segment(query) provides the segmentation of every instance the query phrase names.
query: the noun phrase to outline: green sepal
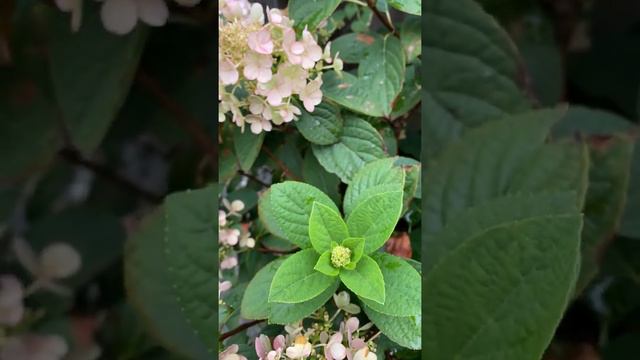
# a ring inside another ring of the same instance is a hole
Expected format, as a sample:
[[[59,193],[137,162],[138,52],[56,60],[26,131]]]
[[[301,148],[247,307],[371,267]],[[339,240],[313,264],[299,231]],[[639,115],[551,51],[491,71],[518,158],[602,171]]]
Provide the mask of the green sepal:
[[[339,269],[332,266],[331,261],[331,251],[327,250],[320,256],[314,267],[314,269],[326,275],[334,277],[339,275]]]

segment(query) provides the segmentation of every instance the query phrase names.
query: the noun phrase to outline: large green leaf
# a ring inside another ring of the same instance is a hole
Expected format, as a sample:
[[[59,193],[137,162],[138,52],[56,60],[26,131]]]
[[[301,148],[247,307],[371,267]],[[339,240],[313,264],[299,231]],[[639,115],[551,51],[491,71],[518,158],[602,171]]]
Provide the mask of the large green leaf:
[[[578,193],[577,201],[581,204],[586,186],[586,175],[588,168],[588,160],[584,146],[569,144],[559,144],[545,145],[544,142],[552,125],[565,113],[561,109],[535,111],[490,122],[479,128],[471,130],[459,142],[452,144],[443,152],[442,156],[434,161],[425,179],[425,187],[429,189],[424,198],[423,227],[424,234],[431,234],[439,232],[451,217],[459,211],[499,196],[509,193],[562,190],[571,189]]]
[[[365,298],[361,299],[367,306],[380,313],[392,316],[403,317],[421,315],[421,301],[422,297],[421,286],[422,279],[419,273],[409,264],[404,259],[385,253],[376,253],[371,256],[381,269],[384,280],[385,288],[385,299],[384,304],[380,304]]]
[[[421,331],[422,327],[421,315],[402,317],[396,317],[383,314],[376,311],[365,304],[363,306],[364,311],[372,322],[380,329],[383,334],[393,341],[400,345],[410,349],[421,349],[422,343]]]
[[[302,135],[310,142],[321,145],[329,145],[338,142],[343,128],[343,121],[338,106],[324,102],[316,106],[312,114],[303,108],[301,115],[295,124]]]
[[[339,193],[339,189],[340,179],[334,174],[327,172],[320,164],[310,148],[306,153],[303,162],[303,178],[305,182],[318,188],[330,197],[336,204],[340,204],[341,197]]]
[[[311,246],[309,235],[309,220],[314,202],[318,202],[329,207],[336,212],[339,213],[338,209],[331,199],[320,190],[310,185],[304,183],[291,181],[288,181],[271,186],[267,204],[261,205],[267,209],[268,208],[276,223],[286,239],[302,248],[306,248]]]
[[[320,255],[313,249],[304,249],[288,257],[277,270],[272,281],[269,293],[268,300],[271,303],[276,302],[281,303],[292,304],[304,302],[313,299],[322,293],[335,282],[335,278],[321,273],[315,270],[314,267]]]
[[[276,259],[266,265],[256,273],[244,292],[241,305],[241,314],[244,319],[268,319],[269,323],[274,324],[289,324],[298,321],[311,314],[330,299],[332,295],[337,289],[339,282],[337,278],[334,281],[333,285],[328,287],[325,291],[313,299],[303,302],[294,304],[274,303],[269,303],[263,300],[268,298],[270,286],[274,276],[277,270],[283,262],[283,259]]]
[[[274,213],[271,207],[271,189],[267,189],[260,197],[258,201],[258,210],[259,218],[262,224],[269,232],[279,238],[285,239],[287,236],[283,230],[279,226]]]
[[[239,164],[240,169],[246,172],[249,172],[259,154],[265,135],[265,131],[257,135],[252,133],[247,129],[243,130],[239,127],[234,127],[233,142],[235,154]]]
[[[404,193],[400,190],[394,190],[375,194],[365,199],[358,204],[346,219],[347,226],[349,230],[349,234],[354,237],[361,237],[365,239],[364,253],[369,254],[378,249],[389,239],[400,217],[403,206],[402,198]]]
[[[369,256],[364,254],[353,270],[341,269],[340,274],[340,278],[347,288],[348,288],[361,298],[365,298],[371,300],[380,304],[384,304],[385,300],[385,285],[383,275],[377,263]]]
[[[274,276],[277,270],[284,260],[280,258],[271,262],[266,265],[256,273],[249,283],[244,293],[241,304],[241,316],[246,319],[265,319],[269,317],[269,303],[263,300],[268,298],[270,286]]]
[[[331,242],[340,243],[349,236],[347,227],[339,212],[334,211],[332,208],[314,201],[309,221],[309,238],[314,249],[320,254],[331,249]]]
[[[337,55],[346,63],[360,63],[360,61],[366,57],[373,48],[372,46],[376,40],[381,38],[381,35],[376,33],[363,33],[351,32],[337,38],[331,42],[331,52],[333,56]]]
[[[365,165],[356,173],[346,191],[344,199],[344,212],[347,217],[357,205],[365,199],[374,194],[387,191],[400,190],[404,185],[405,177],[401,168],[394,165],[398,157],[394,157],[373,161]]]
[[[319,24],[325,19],[329,17],[340,4],[341,0],[290,0],[288,6],[289,16],[294,20],[294,26],[300,30],[306,27],[311,31],[314,31]]]
[[[510,198],[506,201],[485,202],[451,220],[444,231],[432,238],[430,244],[440,244],[440,250],[427,264],[423,285],[428,291],[425,301],[425,312],[429,317],[425,327],[425,351],[439,358],[454,359],[481,358],[539,360],[551,339],[571,296],[578,273],[580,238],[582,219],[573,196],[562,196],[539,203],[540,195],[527,198]],[[567,207],[562,213],[556,205]],[[514,214],[522,215],[514,219]]]
[[[98,5],[88,3],[83,12],[82,26],[78,32],[72,32],[68,23],[68,17],[61,12],[52,17],[52,25],[49,34],[50,67],[55,95],[58,101],[64,122],[68,127],[73,142],[83,153],[90,153],[100,144],[111,123],[116,117],[129,91],[147,35],[147,28],[141,27],[124,36],[117,36],[106,31],[100,18]]]
[[[357,76],[345,72],[340,75],[333,71],[325,73],[323,77],[324,84],[322,88],[324,96],[353,111],[372,116],[386,116],[391,113],[394,100],[400,92],[404,80],[405,64],[405,58],[402,46],[398,38],[389,34],[374,41],[367,56],[361,60],[358,69]]]
[[[358,170],[367,163],[374,160],[386,157],[384,150],[382,138],[373,126],[366,121],[356,117],[355,116],[346,117],[342,135],[337,143],[328,146],[312,145],[313,152],[319,162],[326,170],[339,176],[343,182],[348,183]]]
[[[475,127],[490,119],[529,108],[529,102],[517,84],[523,80],[523,73],[517,59],[517,53],[507,33],[498,26],[498,22],[482,10],[479,4],[472,0],[451,1],[447,0],[432,0],[424,2],[425,12],[422,18],[423,24],[423,64],[426,93],[423,134],[427,134],[424,140],[428,158],[440,152],[445,145],[461,136],[465,129]]]
[[[218,273],[216,264],[218,257],[214,231],[217,212],[217,193],[213,187],[178,193],[168,196],[165,201],[165,251],[167,260],[169,279],[185,317],[195,332],[209,349],[216,349],[217,340],[210,335],[211,330],[217,326],[217,304],[211,300],[216,296],[217,285],[215,279]]]
[[[172,287],[169,275],[167,257],[164,246],[165,224],[164,213],[163,209],[159,209],[144,220],[140,229],[126,244],[125,251],[125,284],[128,299],[141,316],[148,330],[164,346],[188,358],[199,359],[211,359],[216,352],[216,348],[210,349],[194,332],[180,308],[177,296]],[[215,340],[217,327],[215,326],[206,334]],[[209,240],[215,242],[217,234]],[[215,284],[215,274],[210,280]],[[215,306],[215,294],[211,298]],[[214,266],[218,261],[214,259]]]
[[[421,0],[387,0],[388,4],[399,10],[410,14],[417,15],[421,15]]]

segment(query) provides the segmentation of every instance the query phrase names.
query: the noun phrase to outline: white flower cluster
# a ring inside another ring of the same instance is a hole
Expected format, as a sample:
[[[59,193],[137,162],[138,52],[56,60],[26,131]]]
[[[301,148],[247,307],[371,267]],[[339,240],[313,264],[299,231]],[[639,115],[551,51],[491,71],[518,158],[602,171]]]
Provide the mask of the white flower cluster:
[[[375,346],[371,343],[375,336],[367,341],[360,337],[360,333],[371,328],[371,323],[361,326],[358,318],[354,316],[345,318],[339,325],[339,330],[326,330],[331,328],[333,320],[340,311],[350,312],[344,309],[351,309],[360,313],[358,305],[351,304],[349,294],[344,291],[334,296],[334,300],[339,310],[330,320],[326,314],[325,325],[303,329],[302,322],[285,326],[286,335],[278,335],[272,341],[266,336],[261,334],[255,340],[255,350],[259,360],[306,359],[315,356],[320,359],[317,349],[321,347],[325,360],[377,360],[376,354],[371,349]]]
[[[229,201],[223,198],[222,203],[226,210],[219,210],[218,225],[219,231],[218,236],[220,245],[219,250],[220,270],[227,270],[235,268],[238,264],[237,250],[248,249],[255,247],[255,239],[252,238],[249,229],[249,224],[243,224],[239,223],[241,215],[240,212],[245,208],[245,204],[240,200]],[[219,295],[223,292],[231,289],[231,282],[227,281],[219,282]]]
[[[254,134],[272,130],[272,126],[290,122],[301,114],[301,110],[291,102],[295,94],[307,111],[312,112],[322,100],[322,71],[331,67],[338,71],[342,70],[342,61],[336,56],[332,59],[329,42],[323,51],[312,34],[305,28],[299,37],[293,27],[293,21],[287,17],[286,10],[267,8],[267,23],[261,5],[257,3],[250,4],[248,0],[219,0],[219,122],[224,122],[229,114],[232,122],[243,129],[247,122]]]
[[[13,244],[15,254],[19,262],[34,278],[33,282],[25,289],[22,283],[16,276],[9,274],[0,275],[0,327],[17,327],[23,321],[25,312],[24,298],[40,290],[47,290],[62,295],[69,295],[71,290],[55,281],[71,276],[77,272],[81,265],[81,257],[74,248],[64,243],[55,243],[45,247],[38,256],[24,239],[16,238]],[[44,335],[27,333],[15,334],[3,340],[0,344],[0,360],[19,359],[59,360],[68,354],[68,346],[62,337],[55,335]]]
[[[123,35],[127,34],[133,30],[139,20],[150,26],[161,26],[165,25],[169,17],[169,11],[167,3],[163,0],[104,0],[102,5],[100,14],[102,22],[106,30],[114,34]],[[78,31],[81,25],[82,17],[82,5],[84,0],[55,0],[56,5],[61,11],[71,13],[71,27],[73,31]],[[179,5],[192,7],[198,4],[201,0],[175,0]]]

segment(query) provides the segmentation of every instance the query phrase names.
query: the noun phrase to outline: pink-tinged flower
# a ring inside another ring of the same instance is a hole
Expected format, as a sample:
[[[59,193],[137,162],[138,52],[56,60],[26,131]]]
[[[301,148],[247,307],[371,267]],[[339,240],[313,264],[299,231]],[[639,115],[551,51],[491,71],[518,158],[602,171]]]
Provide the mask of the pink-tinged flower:
[[[221,210],[219,210],[218,225],[221,226],[225,226],[227,222],[227,218],[226,220],[227,215],[226,215],[225,211]]]
[[[280,335],[276,336],[273,341],[273,347],[271,346],[270,341],[268,337],[260,333],[260,336],[255,339],[255,345],[256,353],[260,360],[276,360],[280,358],[284,349],[285,344],[285,340],[284,336]]]
[[[13,275],[2,275],[0,278],[0,325],[16,326],[22,319],[24,314],[24,307],[23,302],[24,290],[20,281]]]
[[[229,20],[240,19],[247,17],[251,11],[251,6],[248,0],[225,0],[223,6],[219,7],[219,12],[221,12],[225,18]]]
[[[224,282],[219,282],[219,298],[222,293],[227,291],[232,288],[232,283],[229,281],[222,281]]]
[[[343,337],[341,333],[335,333],[329,340],[325,347],[325,356],[327,360],[343,360],[347,355],[347,351],[346,347],[342,343]]]
[[[231,269],[237,266],[238,265],[238,261],[236,256],[229,256],[221,261],[220,266],[221,269]]]
[[[269,55],[273,52],[274,46],[271,36],[271,34],[269,30],[263,28],[263,29],[249,34],[247,40],[249,48],[257,53],[265,55]]]
[[[272,126],[271,122],[259,116],[256,116],[252,115],[247,117],[247,122],[250,123],[251,132],[255,134],[259,134],[263,131],[268,132],[272,130]]]
[[[302,41],[297,41],[294,29],[286,29],[284,33],[282,46],[289,60],[293,64],[300,65],[305,69],[310,69],[314,67],[316,62],[320,60],[322,57],[323,52],[321,47],[317,43],[309,31],[305,28],[303,31]]]
[[[290,104],[287,104],[278,110],[279,119],[277,120],[276,120],[275,116],[273,120],[277,125],[276,121],[287,123],[293,121],[291,120],[297,119],[296,115],[301,115],[301,110],[296,107],[295,106]]]
[[[364,347],[356,352],[354,355],[353,360],[377,360],[377,358],[376,354],[370,351],[368,347]]]
[[[63,338],[57,335],[46,335],[25,334],[17,336],[10,337],[4,342],[3,346],[0,350],[0,359],[19,359],[28,360],[32,359],[45,360],[61,360],[68,352],[68,346]]]
[[[226,245],[234,246],[238,243],[240,235],[240,230],[236,229],[224,229],[220,231],[219,232],[219,242]]]
[[[247,21],[251,23],[263,25],[265,20],[264,15],[264,11],[262,5],[259,3],[253,3],[251,6],[250,13],[247,19]]]
[[[314,80],[310,81],[305,87],[299,94],[300,98],[303,102],[305,109],[310,112],[314,111],[316,105],[320,104],[322,100],[322,91],[320,90],[322,85],[322,81],[321,76],[317,76]]]
[[[239,241],[240,246],[243,247],[250,248],[254,248],[255,246],[255,239],[252,238],[250,233],[246,230],[242,235]]]
[[[306,80],[308,77],[308,72],[300,66],[296,65],[288,64],[281,64],[278,69],[277,74],[282,80],[290,89],[291,93],[299,93],[305,88],[306,84]]]
[[[264,55],[260,54],[250,51],[245,54],[244,61],[244,68],[243,73],[245,77],[249,80],[256,80],[261,83],[265,83],[271,80],[273,75],[271,69],[273,62],[273,58],[269,55]]]
[[[247,360],[247,358],[241,355],[237,354],[239,347],[237,344],[233,344],[219,354],[218,359],[221,360]]]
[[[286,349],[286,354],[289,358],[294,359],[301,359],[305,358],[309,356],[312,350],[312,345],[307,341],[306,337],[302,335],[298,335],[295,339],[294,344]]]
[[[267,17],[270,23],[278,27],[284,28],[285,27],[290,27],[292,24],[291,20],[286,16],[285,12],[279,9],[271,9],[267,8]]]
[[[238,80],[239,74],[236,68],[229,60],[224,59],[219,62],[219,78],[221,82],[225,85],[230,85],[235,84]]]
[[[134,29],[139,19],[148,25],[153,26],[163,26],[166,22],[169,16],[169,11],[166,3],[162,0],[105,0],[100,11],[101,19],[106,30],[119,35],[123,35],[128,33]]]
[[[265,83],[258,83],[256,90],[257,94],[265,96],[268,103],[273,106],[278,106],[282,104],[284,98],[289,97],[292,93],[291,86],[283,76],[276,74],[269,82]]]

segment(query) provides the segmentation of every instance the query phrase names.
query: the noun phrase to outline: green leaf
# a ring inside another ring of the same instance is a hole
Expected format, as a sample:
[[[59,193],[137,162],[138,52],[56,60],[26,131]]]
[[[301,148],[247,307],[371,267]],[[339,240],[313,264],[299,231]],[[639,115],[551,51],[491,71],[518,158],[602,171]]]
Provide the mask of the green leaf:
[[[143,220],[142,227],[126,242],[125,251],[125,285],[128,300],[136,309],[141,316],[147,330],[165,347],[185,357],[204,360],[211,358],[217,349],[209,349],[200,337],[196,335],[185,317],[169,279],[168,265],[164,245],[165,226],[164,213],[160,208]],[[209,336],[215,340],[217,325],[208,331]],[[215,275],[208,280],[215,283]],[[209,240],[216,241],[217,234]],[[215,306],[215,293],[212,298]],[[218,262],[214,259],[214,266]]]
[[[337,204],[341,202],[341,197],[338,191],[339,189],[340,179],[334,174],[327,172],[320,164],[310,148],[306,153],[303,163],[303,178],[305,182],[318,188],[326,194]]]
[[[259,218],[262,224],[269,232],[279,238],[285,239],[288,237],[283,230],[279,226],[274,213],[271,207],[271,189],[269,188],[261,195],[258,201],[258,212]]]
[[[399,219],[403,206],[402,201],[403,191],[390,191],[376,194],[369,197],[358,204],[347,218],[346,222],[351,236],[365,238],[365,244],[364,250],[365,254],[369,254],[381,247],[389,238],[395,228],[395,226]]]
[[[446,229],[425,245],[438,244],[441,248],[427,265],[423,287],[429,289],[425,301],[425,313],[429,314],[429,320],[425,325],[425,352],[447,359],[481,357],[509,359],[536,360],[541,358],[552,337],[572,294],[578,271],[580,238],[582,220],[572,196],[561,196],[543,204],[539,203],[541,196],[533,196],[526,199],[511,199],[480,204],[450,221]],[[560,204],[568,209],[563,214],[554,206]],[[544,210],[534,214],[530,212],[531,207]],[[523,214],[516,220],[514,214]],[[525,306],[531,311],[521,311]]]
[[[338,142],[343,128],[343,121],[338,107],[327,102],[323,102],[315,107],[314,111],[310,113],[303,108],[301,109],[302,113],[299,118],[295,123],[296,126],[300,132],[309,142],[321,145],[329,145]]]
[[[332,251],[328,250],[321,254],[317,262],[314,267],[314,269],[328,276],[336,277],[339,273],[339,269],[332,266],[331,259],[331,252]]]
[[[407,63],[411,63],[417,59],[421,55],[422,47],[422,40],[421,17],[411,16],[407,16],[400,26],[399,31],[400,39],[405,52]]]
[[[358,238],[351,237],[344,239],[341,245],[348,248],[352,251],[351,258],[351,264],[356,265],[364,254],[364,246],[365,242],[364,238]]]
[[[402,169],[394,164],[398,158],[387,158],[373,161],[365,165],[356,173],[346,191],[344,199],[344,207],[345,215],[348,216],[359,203],[371,196],[377,193],[402,189],[404,182],[404,175]]]
[[[294,22],[296,29],[301,30],[307,27],[309,31],[313,32],[320,23],[331,15],[340,4],[341,0],[290,0],[288,6],[289,15]]]
[[[392,113],[390,118],[395,119],[407,114],[411,110],[418,105],[422,97],[422,87],[421,64],[420,60],[415,63],[407,67],[403,87],[394,104]]]
[[[250,281],[243,295],[241,305],[241,316],[246,319],[251,319],[256,320],[269,318],[269,308],[270,304],[263,299],[268,298],[270,287],[274,276],[277,270],[284,261],[282,258],[280,258],[270,262],[258,271]]]
[[[529,107],[529,102],[517,84],[522,81],[517,52],[507,33],[498,26],[498,22],[485,12],[477,2],[472,0],[451,1],[447,0],[431,0],[425,2],[425,14],[421,17],[423,23],[429,24],[429,31],[424,32],[423,51],[424,86],[426,91],[423,134],[428,160],[437,154],[450,142],[460,137],[465,130],[482,124],[487,120],[521,111]]]
[[[329,250],[331,242],[340,242],[349,236],[347,226],[338,212],[329,207],[318,202],[313,202],[312,209],[309,219],[309,236],[312,246],[319,254]]]
[[[382,39],[382,35],[375,33],[360,33],[353,32],[342,35],[331,42],[331,52],[333,56],[337,55],[346,63],[358,63],[368,55],[373,47],[372,46],[377,39]]]
[[[401,43],[395,36],[390,34],[375,40],[368,54],[359,64],[357,76],[344,72],[341,78],[334,70],[323,74],[323,94],[329,99],[353,111],[375,117],[386,116],[391,113],[394,100],[400,92],[404,78],[405,66],[404,52]]]
[[[334,279],[331,277],[314,270],[314,265],[317,263],[319,256],[314,249],[306,249],[289,256],[277,270],[270,288],[268,302],[291,303],[298,303],[310,300],[320,294],[333,284]]]
[[[292,323],[300,320],[309,315],[326,303],[337,289],[339,282],[336,277],[333,284],[322,293],[313,299],[298,304],[269,303],[263,300],[268,298],[270,286],[277,270],[283,262],[283,259],[276,259],[268,264],[258,271],[250,282],[246,289],[242,299],[241,312],[242,317],[246,319],[268,319],[269,324],[279,324],[283,325]]]
[[[421,15],[421,0],[386,0],[388,3],[390,5],[398,10],[411,14],[416,15]]]
[[[342,269],[340,272],[340,279],[350,290],[360,297],[372,300],[381,304],[383,304],[385,300],[385,285],[382,273],[378,265],[371,257],[364,255],[357,264],[355,270]]]
[[[249,172],[258,156],[264,140],[265,135],[264,131],[257,135],[252,133],[247,128],[243,133],[241,127],[234,127],[233,138],[234,151],[240,167],[244,172]]]
[[[3,96],[0,100],[0,142],[2,146],[2,161],[0,161],[0,181],[4,183],[17,181],[25,178],[36,171],[41,171],[53,161],[57,148],[61,142],[59,130],[55,121],[50,120],[50,114],[55,113],[55,105],[37,88],[32,88],[33,93],[28,99],[23,99],[17,94],[9,96]]]
[[[550,146],[543,145],[551,127],[564,113],[560,108],[556,110],[539,110],[490,122],[477,129],[470,130],[460,141],[449,146],[431,167],[425,178],[425,188],[429,189],[423,200],[423,230],[425,235],[437,233],[444,227],[448,220],[459,211],[484,201],[510,193],[527,192],[543,190],[548,191],[572,189],[578,193],[577,202],[582,203],[586,181],[588,160],[584,147],[573,148],[569,145],[554,144]]]
[[[217,264],[218,257],[214,229],[214,224],[217,214],[217,193],[213,187],[209,187],[202,189],[172,194],[165,199],[165,250],[168,268],[168,278],[175,293],[182,312],[195,333],[199,336],[208,349],[217,349],[217,339],[210,336],[209,332],[217,326],[217,304],[210,300],[216,296],[217,285],[214,280],[218,273]]]
[[[54,92],[61,110],[63,119],[68,128],[73,144],[86,154],[93,152],[100,144],[111,124],[115,119],[129,92],[147,36],[147,28],[139,27],[127,35],[117,36],[106,31],[101,21],[97,4],[87,4],[83,12],[82,26],[78,32],[72,32],[69,26],[69,18],[63,14],[57,14],[53,17],[49,37],[50,66]]]
[[[629,138],[613,137],[607,141],[595,140],[590,141],[590,153],[592,165],[589,172],[589,184],[584,206],[585,220],[581,243],[582,253],[581,271],[576,290],[577,294],[581,293],[596,275],[598,273],[602,251],[614,235],[620,222],[624,207],[629,180],[630,164],[633,152],[633,145]]]
[[[309,220],[314,202],[318,202],[329,207],[339,214],[339,210],[329,197],[313,186],[299,182],[287,181],[272,186],[270,189],[271,193],[267,203],[275,219],[278,226],[282,231],[285,238],[302,248],[306,248],[311,246],[309,235]]]
[[[369,318],[381,331],[385,335],[390,339],[399,345],[411,349],[420,349],[422,344],[421,328],[422,326],[421,315],[402,317],[396,317],[383,314],[376,311],[364,304],[363,309]]]
[[[270,311],[268,322],[271,324],[287,325],[301,320],[310,315],[326,303],[338,289],[340,282],[337,278],[335,278],[333,284],[330,286],[319,295],[312,299],[301,303],[292,304],[274,303],[269,303]]]
[[[391,316],[403,317],[421,315],[421,301],[422,297],[421,286],[422,279],[419,273],[409,264],[401,258],[385,253],[377,253],[371,256],[381,270],[384,280],[386,294],[384,304],[380,304],[365,298],[361,299],[366,305],[377,312]]]
[[[357,171],[368,162],[385,157],[382,138],[375,128],[366,121],[356,117],[351,116],[346,118],[342,135],[337,143],[328,146],[312,145],[313,154],[315,155],[319,162],[326,170],[339,176],[343,182],[348,183]]]

